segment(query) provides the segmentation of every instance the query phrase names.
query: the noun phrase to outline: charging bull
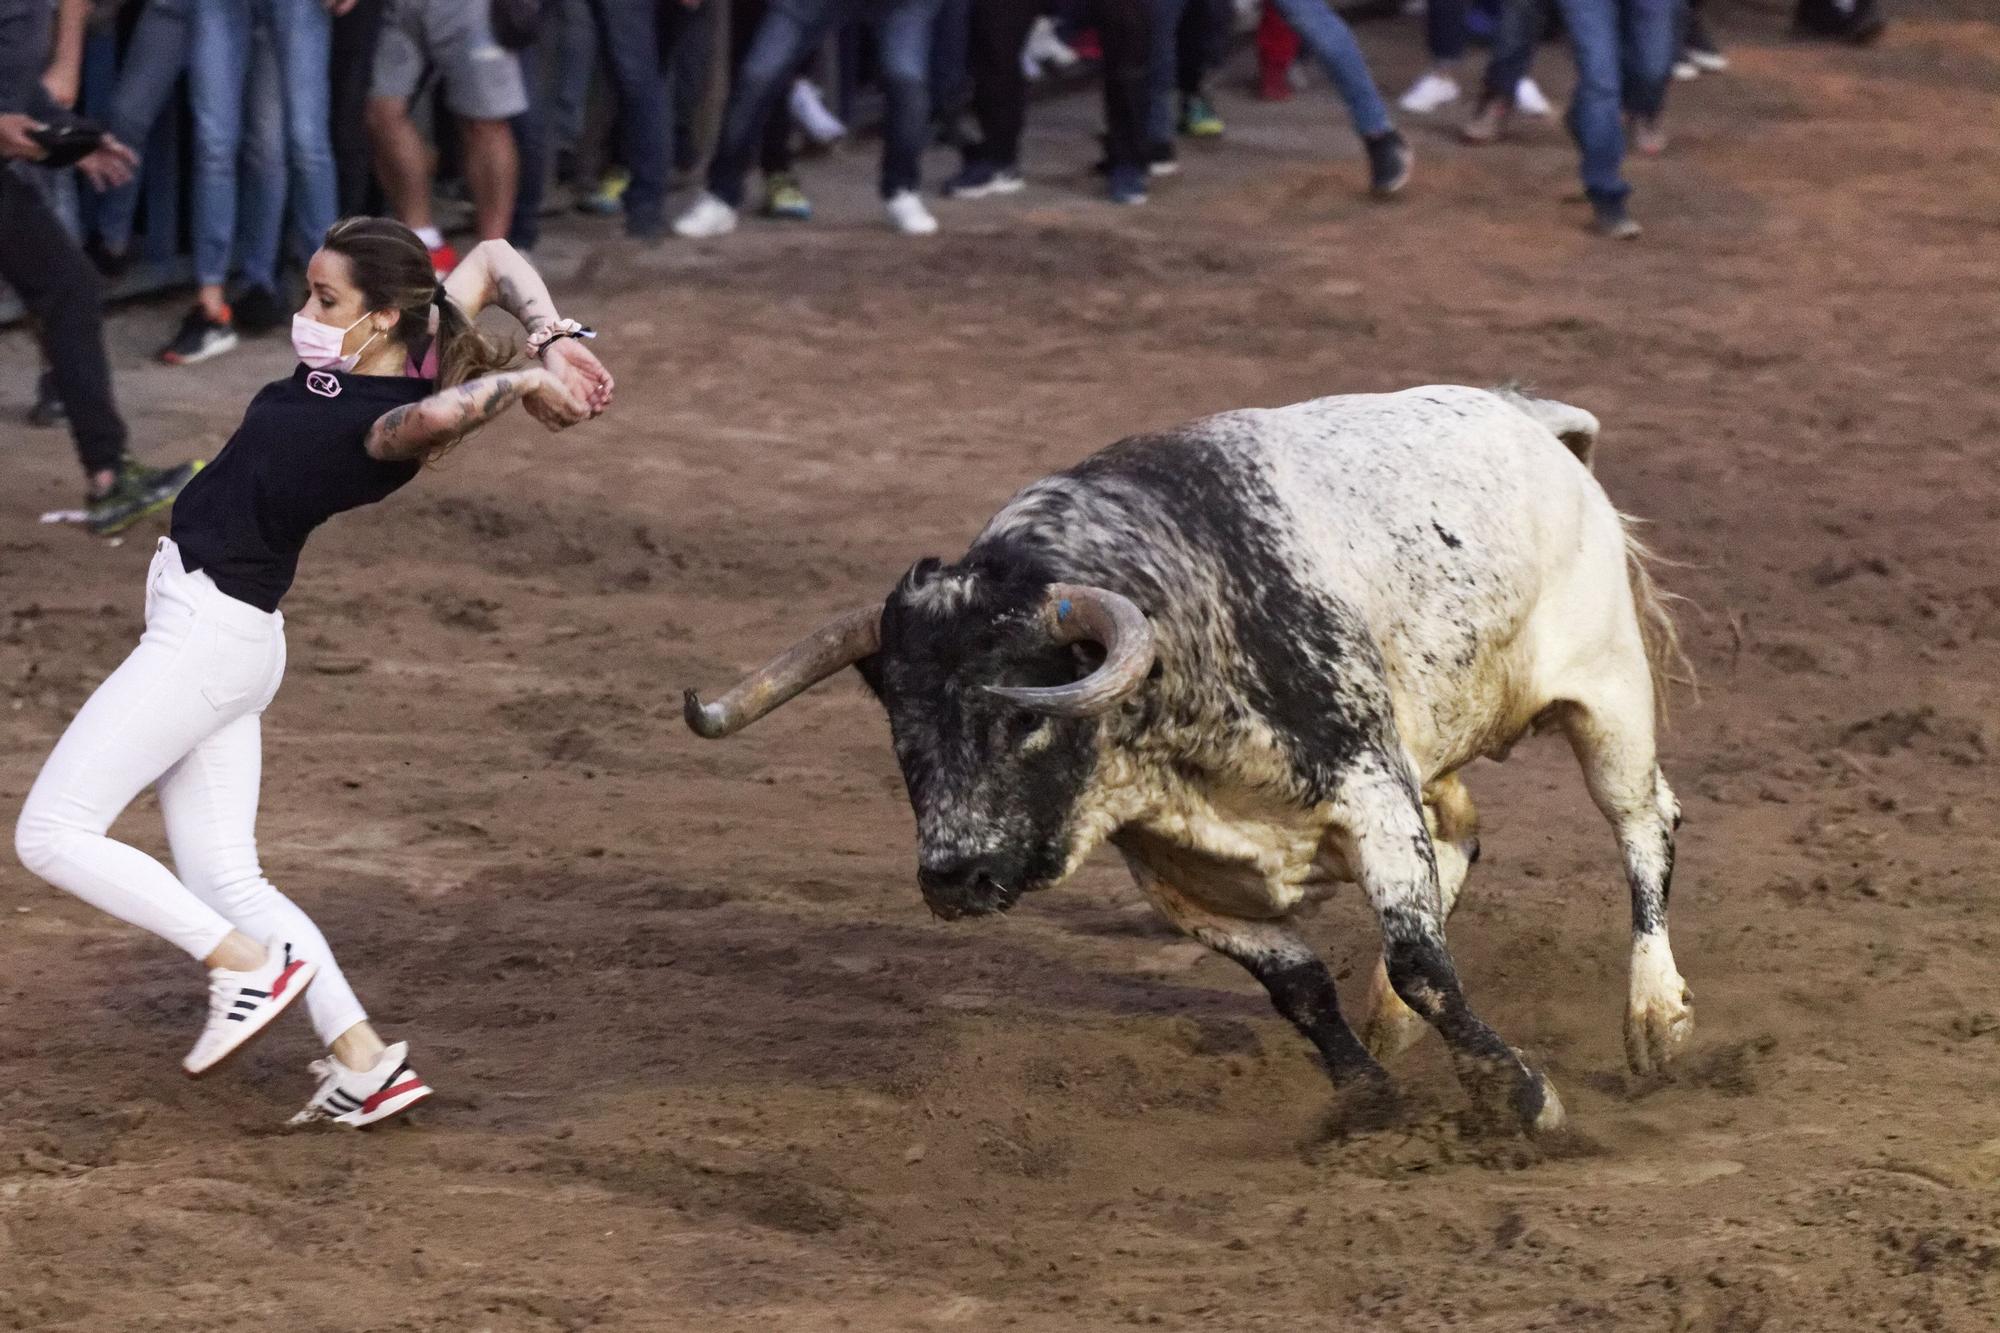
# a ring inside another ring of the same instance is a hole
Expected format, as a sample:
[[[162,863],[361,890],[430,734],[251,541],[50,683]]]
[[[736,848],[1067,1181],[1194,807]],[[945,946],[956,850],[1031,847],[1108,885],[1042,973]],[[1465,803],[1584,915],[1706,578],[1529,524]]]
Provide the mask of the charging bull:
[[[1431,1026],[1444,1038],[1465,1093],[1486,1116],[1538,1133],[1563,1123],[1558,1095],[1469,1005],[1445,944],[1444,926],[1478,850],[1475,813],[1457,771],[1479,755],[1501,758],[1531,728],[1564,732],[1622,852],[1634,923],[1625,1049],[1635,1071],[1663,1066],[1691,1036],[1692,1004],[1668,946],[1667,909],[1679,808],[1656,764],[1654,720],[1663,667],[1679,650],[1641,550],[1588,467],[1599,423],[1587,411],[1510,392],[1443,386],[1226,413],[1159,434],[1126,439],[1016,495],[956,562],[919,561],[884,600],[831,622],[709,705],[687,692],[686,722],[703,737],[726,737],[850,664],[884,706],[918,826],[918,881],[931,911],[946,919],[995,914],[1067,877],[1103,842],[1117,847],[1144,893],[1173,925],[1249,970],[1362,1108],[1392,1105],[1381,1064]],[[1295,914],[1340,881],[1359,881],[1384,939],[1361,1038],[1344,1021],[1330,972],[1295,929]]]

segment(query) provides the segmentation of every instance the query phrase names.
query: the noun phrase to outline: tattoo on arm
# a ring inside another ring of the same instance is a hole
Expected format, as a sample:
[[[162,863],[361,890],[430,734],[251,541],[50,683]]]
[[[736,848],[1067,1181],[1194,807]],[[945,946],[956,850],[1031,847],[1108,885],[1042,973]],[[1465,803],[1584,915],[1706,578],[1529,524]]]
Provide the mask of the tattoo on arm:
[[[532,283],[525,281],[517,274],[505,273],[497,277],[497,303],[520,322],[524,329],[532,332],[557,318],[556,310],[546,288],[530,270],[528,277],[533,279]]]
[[[528,372],[507,372],[482,378],[433,395],[417,403],[396,407],[377,420],[367,440],[367,453],[381,461],[406,461],[424,458],[489,421],[524,396],[532,380]]]

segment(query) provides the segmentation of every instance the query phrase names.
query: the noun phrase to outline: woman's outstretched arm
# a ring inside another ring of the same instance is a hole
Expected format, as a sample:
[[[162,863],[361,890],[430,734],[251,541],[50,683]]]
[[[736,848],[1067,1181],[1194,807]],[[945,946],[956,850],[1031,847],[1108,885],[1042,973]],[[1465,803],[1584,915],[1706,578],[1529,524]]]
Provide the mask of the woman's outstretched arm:
[[[531,335],[561,318],[546,283],[525,257],[502,238],[481,241],[464,258],[443,283],[447,294],[471,320],[490,303],[509,313]],[[611,403],[614,384],[608,371],[580,340],[566,337],[547,343],[540,358],[587,407],[591,416],[601,414]],[[539,402],[531,401],[528,410],[555,430],[557,424],[541,415]]]
[[[424,459],[500,414],[516,402],[525,402],[535,416],[554,431],[587,419],[594,413],[556,375],[546,368],[532,367],[485,376],[392,410],[376,421],[364,443],[369,456],[384,461],[415,461]]]

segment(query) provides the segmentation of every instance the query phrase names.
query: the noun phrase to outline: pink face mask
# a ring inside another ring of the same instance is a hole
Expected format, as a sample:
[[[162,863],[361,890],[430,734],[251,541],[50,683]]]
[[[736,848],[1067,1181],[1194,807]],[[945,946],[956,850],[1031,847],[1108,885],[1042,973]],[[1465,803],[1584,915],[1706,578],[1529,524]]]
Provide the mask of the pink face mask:
[[[299,360],[311,369],[351,372],[362,354],[380,333],[378,329],[353,354],[342,355],[346,334],[370,316],[365,315],[343,329],[318,322],[300,313],[295,313],[292,328],[292,343]]]

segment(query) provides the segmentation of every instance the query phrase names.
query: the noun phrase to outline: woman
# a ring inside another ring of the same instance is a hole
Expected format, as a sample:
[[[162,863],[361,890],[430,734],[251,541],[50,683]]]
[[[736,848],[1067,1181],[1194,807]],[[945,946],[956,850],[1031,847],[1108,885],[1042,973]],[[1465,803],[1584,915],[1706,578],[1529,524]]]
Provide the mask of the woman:
[[[148,575],[145,636],[87,702],[59,741],[30,792],[16,828],[17,853],[30,870],[97,907],[180,947],[208,967],[211,1012],[183,1067],[191,1077],[212,1069],[302,995],[330,1057],[311,1066],[320,1086],[294,1123],[323,1119],[358,1128],[404,1111],[432,1091],[409,1065],[407,1043],[383,1044],[315,924],[262,876],[253,834],[261,766],[260,720],[284,673],[285,643],[279,607],[309,533],[333,514],[381,500],[417,476],[423,464],[516,402],[554,431],[608,408],[613,381],[578,339],[590,331],[558,317],[541,278],[503,241],[486,241],[440,286],[424,244],[400,222],[362,218],[335,223],[307,269],[309,292],[292,324],[297,370],[260,391],[222,454],[183,491]],[[145,786],[156,783],[178,878],[150,856],[105,836],[118,815]],[[523,324],[536,365],[505,371],[515,352],[472,327],[479,309],[495,301]]]

